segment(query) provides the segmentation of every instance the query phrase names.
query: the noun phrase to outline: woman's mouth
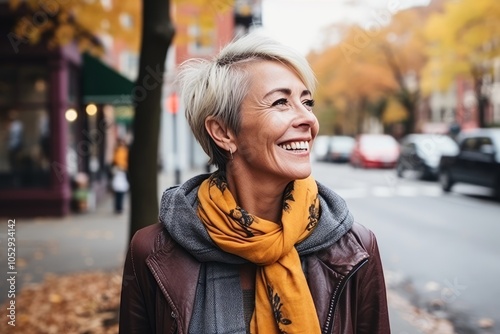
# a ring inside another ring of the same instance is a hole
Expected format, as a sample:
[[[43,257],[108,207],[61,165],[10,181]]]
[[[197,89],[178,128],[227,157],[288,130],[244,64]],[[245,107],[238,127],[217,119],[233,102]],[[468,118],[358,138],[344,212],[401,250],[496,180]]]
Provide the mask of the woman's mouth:
[[[296,141],[292,142],[289,142],[281,144],[278,144],[279,147],[283,149],[288,151],[301,152],[305,152],[309,151],[309,143],[306,141]]]

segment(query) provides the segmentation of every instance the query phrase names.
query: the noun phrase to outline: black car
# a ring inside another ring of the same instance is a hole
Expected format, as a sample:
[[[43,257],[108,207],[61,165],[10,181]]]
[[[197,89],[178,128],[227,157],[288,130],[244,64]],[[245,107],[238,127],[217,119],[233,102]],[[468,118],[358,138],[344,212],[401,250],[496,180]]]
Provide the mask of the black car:
[[[459,150],[458,144],[451,138],[445,135],[435,134],[411,134],[406,136],[401,140],[400,153],[396,167],[398,177],[402,177],[411,173],[420,179],[437,179],[438,175],[440,159],[442,155],[454,155],[458,154]]]
[[[465,133],[459,137],[459,145],[460,149],[458,155],[442,156],[439,168],[439,176],[442,188],[445,192],[449,192],[454,184],[460,182],[493,188],[495,197],[500,199],[500,129],[479,129]]]

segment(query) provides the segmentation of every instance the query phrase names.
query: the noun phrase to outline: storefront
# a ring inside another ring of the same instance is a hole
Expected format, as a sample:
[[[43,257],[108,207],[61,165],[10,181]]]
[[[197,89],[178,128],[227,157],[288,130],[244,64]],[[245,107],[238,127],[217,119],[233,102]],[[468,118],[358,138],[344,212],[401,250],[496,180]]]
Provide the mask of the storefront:
[[[94,202],[106,192],[106,154],[109,150],[116,132],[112,105],[129,105],[133,84],[95,58],[81,55],[75,46],[48,49],[43,43],[33,46],[25,44],[15,49],[5,38],[0,43],[0,216],[18,217],[23,216],[63,216],[71,212],[75,196],[75,183],[87,179],[88,200]],[[0,32],[5,36],[8,32],[8,25],[0,24]]]

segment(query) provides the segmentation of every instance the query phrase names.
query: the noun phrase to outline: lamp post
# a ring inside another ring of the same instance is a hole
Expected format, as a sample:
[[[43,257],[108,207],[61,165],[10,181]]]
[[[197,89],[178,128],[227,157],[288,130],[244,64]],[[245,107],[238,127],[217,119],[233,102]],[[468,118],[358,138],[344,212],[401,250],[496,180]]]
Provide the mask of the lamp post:
[[[180,184],[181,180],[179,161],[178,155],[177,134],[177,117],[178,107],[178,96],[174,91],[168,98],[167,102],[169,111],[172,115],[172,122],[173,144],[174,170],[175,184]]]

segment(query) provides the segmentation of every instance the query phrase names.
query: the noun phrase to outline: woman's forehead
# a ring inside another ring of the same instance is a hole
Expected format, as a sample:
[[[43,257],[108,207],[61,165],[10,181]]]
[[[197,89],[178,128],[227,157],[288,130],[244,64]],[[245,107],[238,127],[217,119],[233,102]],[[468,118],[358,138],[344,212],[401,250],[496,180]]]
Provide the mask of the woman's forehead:
[[[304,91],[310,93],[304,83],[294,69],[290,66],[277,61],[261,61],[253,65],[249,72],[250,76],[250,90],[256,92],[258,91],[266,95],[273,92],[289,94],[293,92],[299,92],[302,96]]]

